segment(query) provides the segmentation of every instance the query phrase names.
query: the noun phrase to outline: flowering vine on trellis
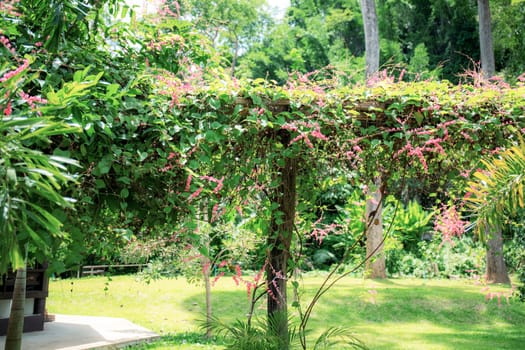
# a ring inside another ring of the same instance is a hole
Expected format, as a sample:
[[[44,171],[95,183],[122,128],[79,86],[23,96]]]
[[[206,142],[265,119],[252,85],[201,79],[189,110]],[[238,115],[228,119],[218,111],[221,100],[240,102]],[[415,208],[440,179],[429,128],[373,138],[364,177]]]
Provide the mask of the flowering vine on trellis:
[[[294,166],[288,160],[297,160],[298,168],[296,175],[301,178],[299,186],[311,186],[292,200],[310,202],[303,198],[326,171],[326,166],[361,172],[363,168],[390,173],[404,169],[411,174],[438,172],[442,159],[458,157],[457,163],[464,162],[464,154],[480,154],[508,141],[513,126],[520,130],[524,127],[525,87],[508,88],[499,83],[497,87],[464,85],[453,86],[445,82],[395,82],[390,79],[378,80],[367,85],[348,87],[330,86],[326,81],[318,86],[305,75],[283,87],[261,80],[248,82],[233,80],[220,76],[216,79],[199,81],[203,76],[194,75],[195,80],[170,82],[171,77],[158,80],[160,93],[171,97],[170,109],[181,122],[176,148],[188,169],[184,189],[191,204],[198,198],[209,198],[213,221],[218,218],[219,207],[231,206],[240,217],[254,201],[265,202],[269,209],[266,217],[276,228],[291,217],[284,218],[280,198],[287,189],[280,186],[280,176]],[[266,292],[269,300],[280,306],[285,298],[282,288],[286,283],[288,271],[282,271],[273,265],[271,253],[275,247],[286,258],[290,241],[282,241],[281,233],[269,233],[266,250],[269,254],[262,271],[266,272]],[[435,230],[442,233],[443,242],[451,242],[452,237],[463,234],[465,225],[456,207],[443,207],[435,223]],[[307,234],[321,244],[327,235],[338,233],[340,226],[322,223],[317,217]],[[234,280],[245,285],[249,293],[256,287],[243,276],[240,266],[235,266]],[[459,173],[467,174],[473,166],[471,161],[466,169],[456,166]]]

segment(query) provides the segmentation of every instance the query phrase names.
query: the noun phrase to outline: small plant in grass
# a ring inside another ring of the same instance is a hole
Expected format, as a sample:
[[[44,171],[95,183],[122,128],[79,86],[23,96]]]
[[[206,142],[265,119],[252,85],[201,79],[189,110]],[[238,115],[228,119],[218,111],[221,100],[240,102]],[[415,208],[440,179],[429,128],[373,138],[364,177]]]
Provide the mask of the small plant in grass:
[[[224,336],[227,344],[227,349],[232,350],[280,350],[286,348],[296,340],[296,333],[294,327],[288,327],[289,332],[287,344],[283,344],[283,338],[279,335],[279,330],[276,325],[281,324],[271,317],[267,320],[262,321],[257,319],[253,323],[250,318],[248,321],[238,320],[231,325],[224,323],[214,316],[210,323],[204,322],[201,327],[205,329],[210,326],[216,334]],[[290,324],[289,318],[287,323]]]
[[[238,319],[233,325],[223,323],[218,318],[214,318],[211,324],[216,334],[224,335],[228,350],[280,350],[286,347],[290,349],[297,349],[301,347],[298,337],[297,328],[289,317],[288,319],[288,344],[283,344],[277,326],[280,322],[276,322],[273,318],[264,321],[257,319],[253,322],[246,322]],[[342,327],[331,327],[320,335],[316,340],[313,346],[312,350],[345,349],[360,349],[364,350],[368,349],[364,343],[355,337],[351,331]],[[205,328],[206,324],[201,326]]]
[[[317,339],[314,345],[314,350],[324,350],[333,349],[335,346],[339,349],[360,349],[365,350],[369,348],[361,341],[354,336],[352,332],[345,328],[339,327],[332,327],[327,330],[320,335]]]

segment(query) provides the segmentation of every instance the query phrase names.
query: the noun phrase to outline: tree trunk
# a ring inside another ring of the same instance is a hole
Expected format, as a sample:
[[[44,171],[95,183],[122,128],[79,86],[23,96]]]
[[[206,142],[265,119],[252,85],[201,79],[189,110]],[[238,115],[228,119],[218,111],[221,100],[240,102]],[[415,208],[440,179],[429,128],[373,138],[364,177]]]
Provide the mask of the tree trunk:
[[[366,77],[369,78],[379,70],[380,47],[379,38],[378,21],[376,11],[375,0],[361,0],[361,9],[364,27],[365,39],[365,47],[366,69]]]
[[[367,233],[366,242],[367,257],[371,257],[367,261],[365,275],[370,278],[386,278],[386,272],[385,259],[383,251],[383,236],[381,194],[381,180],[378,176],[376,180],[376,188],[374,192],[369,194],[369,197],[366,202],[366,222],[369,223]],[[375,0],[361,0],[361,10],[363,19],[365,36],[366,66],[366,75],[367,79],[374,75],[379,69],[379,63],[380,49],[378,23],[376,11]]]
[[[487,283],[499,283],[510,284],[510,280],[504,259],[503,252],[503,241],[501,229],[499,227],[487,233],[488,235],[486,258],[486,277]]]
[[[213,313],[212,310],[212,299],[211,282],[211,278],[212,268],[210,260],[208,257],[203,257],[201,261],[201,265],[203,266],[203,276],[205,287],[206,314],[206,337],[211,339],[212,335],[212,327],[211,325]],[[206,265],[208,268],[206,269]]]
[[[366,256],[370,258],[366,262],[365,273],[365,277],[370,278],[386,278],[386,271],[385,258],[383,250],[383,235],[382,212],[382,181],[380,177],[377,177],[375,183],[375,187],[372,193],[367,193],[367,197],[365,215],[367,225],[366,240]]]
[[[230,74],[231,78],[234,78],[235,77],[237,61],[238,57],[239,47],[239,40],[235,34],[236,41],[235,39],[233,58],[232,56],[231,70]]]
[[[280,186],[274,191],[275,196],[271,201],[278,204],[277,210],[273,210],[271,219],[270,232],[268,238],[268,262],[266,270],[267,280],[267,311],[269,328],[277,333],[281,341],[281,349],[288,349],[289,342],[287,308],[287,289],[286,287],[287,263],[290,256],[290,248],[293,234],[296,204],[296,189],[297,163],[296,159],[286,157],[284,166],[280,168]],[[286,147],[290,141],[290,135],[286,133],[286,136],[282,136],[282,142]]]
[[[20,350],[22,345],[22,338],[24,322],[24,312],[26,289],[26,267],[17,269],[16,276],[12,298],[12,302],[8,324],[7,334],[5,341],[5,350]]]
[[[206,338],[212,338],[212,319],[213,315],[212,300],[211,276],[213,271],[212,261],[208,255],[201,255],[200,262],[202,270],[202,274],[205,287],[206,318]],[[210,219],[211,215],[206,209],[208,206],[204,203],[200,203],[197,214],[197,227],[199,234],[203,235],[204,239],[205,250],[210,254],[210,243],[212,239],[208,227],[204,228],[204,233],[200,221],[207,223],[211,225]]]
[[[490,11],[489,0],[478,0],[479,33],[480,45],[480,55],[482,72],[485,78],[491,78],[495,73],[495,64],[492,35],[491,24],[491,15]]]

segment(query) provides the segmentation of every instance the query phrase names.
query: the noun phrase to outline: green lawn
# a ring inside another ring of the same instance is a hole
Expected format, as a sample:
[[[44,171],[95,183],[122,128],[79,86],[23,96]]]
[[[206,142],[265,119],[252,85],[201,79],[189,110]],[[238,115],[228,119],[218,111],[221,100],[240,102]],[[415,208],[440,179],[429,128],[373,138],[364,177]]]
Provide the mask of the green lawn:
[[[372,349],[386,350],[437,349],[449,350],[520,349],[525,345],[525,305],[512,299],[508,305],[504,297],[499,307],[496,299],[487,302],[481,286],[469,280],[426,280],[410,279],[368,280],[346,278],[325,295],[314,311],[310,325],[313,339],[329,326],[343,326],[349,328]],[[220,345],[201,344],[197,323],[205,311],[203,288],[187,284],[184,279],[159,280],[148,284],[135,280],[133,276],[117,276],[109,280],[103,277],[51,281],[47,309],[52,313],[122,317],[164,335],[163,340],[147,349],[223,349]],[[246,291],[240,287],[236,287],[231,279],[224,278],[213,288],[214,311],[216,315],[227,321],[246,314],[248,303]],[[322,280],[318,277],[309,277],[302,282],[304,303]],[[491,287],[491,291],[509,291],[503,287]],[[260,308],[259,313],[264,316],[264,310]]]

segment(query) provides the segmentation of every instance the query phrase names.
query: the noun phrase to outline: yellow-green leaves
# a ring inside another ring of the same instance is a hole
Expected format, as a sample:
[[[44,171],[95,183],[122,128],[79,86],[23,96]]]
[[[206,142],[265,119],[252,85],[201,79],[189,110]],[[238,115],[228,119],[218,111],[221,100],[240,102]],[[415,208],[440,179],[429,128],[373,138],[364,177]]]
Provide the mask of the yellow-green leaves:
[[[525,184],[525,143],[520,135],[519,143],[501,152],[495,156],[482,160],[485,166],[484,170],[479,170],[474,173],[474,181],[469,182],[467,189],[468,193],[466,197],[467,203],[475,219],[474,223],[478,233],[482,234],[486,223],[490,226],[499,224],[504,220],[506,216],[516,214],[518,208],[524,208],[525,204],[524,193],[523,188]]]

